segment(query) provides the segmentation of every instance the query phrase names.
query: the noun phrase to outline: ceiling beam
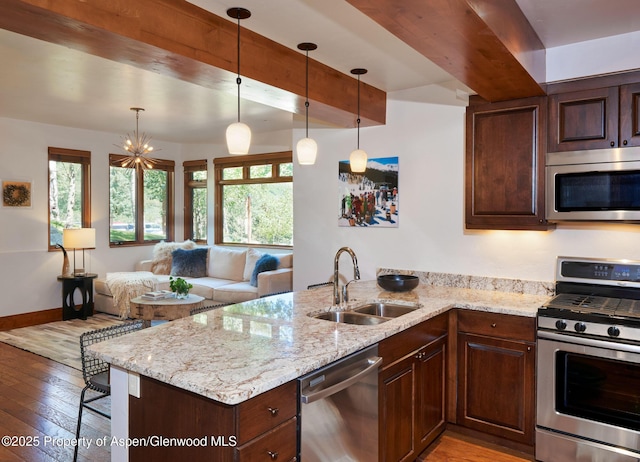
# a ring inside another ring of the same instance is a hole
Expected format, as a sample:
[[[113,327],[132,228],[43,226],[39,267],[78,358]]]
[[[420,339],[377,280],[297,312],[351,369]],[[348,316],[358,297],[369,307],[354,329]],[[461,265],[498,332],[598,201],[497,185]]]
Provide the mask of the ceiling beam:
[[[85,52],[90,54],[235,95],[237,91],[237,22],[228,18],[224,19],[183,0],[119,0],[99,1],[73,0],[1,0],[0,5],[0,28]],[[301,51],[288,48],[242,27],[241,36],[241,52],[242,98],[294,113],[305,114],[305,56]],[[352,77],[309,58],[309,83],[310,117],[341,127],[356,127],[358,81]],[[360,88],[360,109],[361,125],[378,125],[386,122],[386,93],[361,81]],[[240,25],[249,27],[250,17]]]
[[[545,47],[514,0],[406,0],[346,0],[351,4],[480,95],[488,101],[498,101],[546,94],[541,84],[545,81]]]

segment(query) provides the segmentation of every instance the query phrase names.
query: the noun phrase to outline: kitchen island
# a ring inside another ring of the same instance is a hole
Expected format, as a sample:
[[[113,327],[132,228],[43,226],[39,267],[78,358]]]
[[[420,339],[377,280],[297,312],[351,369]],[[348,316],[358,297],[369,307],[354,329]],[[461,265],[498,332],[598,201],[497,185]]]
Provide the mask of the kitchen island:
[[[350,285],[350,302],[346,308],[374,301],[393,301],[398,304],[419,305],[419,309],[377,325],[351,325],[316,319],[311,316],[332,309],[332,287],[273,296],[217,309],[148,329],[129,336],[93,345],[90,351],[112,364],[112,405],[114,413],[112,424],[113,436],[128,438],[129,403],[139,392],[140,376],[189,392],[224,406],[235,406],[288,383],[305,374],[454,308],[482,311],[528,317],[535,317],[538,308],[549,296],[427,285],[422,283],[412,292],[392,293],[381,290],[374,281],[358,281]],[[112,460],[127,460],[128,452],[119,447],[112,447]]]

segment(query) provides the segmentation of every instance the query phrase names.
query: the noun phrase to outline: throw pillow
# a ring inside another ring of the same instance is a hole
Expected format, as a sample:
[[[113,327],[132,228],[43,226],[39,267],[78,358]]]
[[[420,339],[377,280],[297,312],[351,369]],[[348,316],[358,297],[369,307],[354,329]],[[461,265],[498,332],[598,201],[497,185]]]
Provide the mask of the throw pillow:
[[[245,267],[244,269],[243,280],[250,281],[255,267],[256,262],[265,254],[250,247],[247,251],[246,256]]]
[[[196,243],[190,240],[182,242],[167,242],[163,241],[156,244],[153,250],[153,257],[151,267],[151,272],[155,274],[163,274],[167,275],[170,274],[172,263],[172,252],[178,248],[185,249],[192,249],[196,248]]]
[[[172,252],[171,276],[191,277],[206,277],[207,260],[208,248],[197,248],[191,250],[177,249]]]
[[[252,286],[257,287],[257,282],[258,274],[265,271],[268,271],[277,269],[279,264],[279,259],[274,256],[269,254],[265,254],[257,261],[251,278],[250,283]]]

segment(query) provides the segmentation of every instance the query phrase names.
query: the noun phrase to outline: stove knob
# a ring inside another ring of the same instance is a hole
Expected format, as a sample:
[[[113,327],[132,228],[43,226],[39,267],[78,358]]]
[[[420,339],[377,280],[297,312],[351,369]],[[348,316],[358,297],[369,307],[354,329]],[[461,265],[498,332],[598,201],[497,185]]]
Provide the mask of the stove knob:
[[[617,337],[620,335],[620,331],[618,327],[612,326],[608,328],[607,332],[609,336],[613,337]]]
[[[575,331],[581,333],[585,332],[587,328],[586,324],[582,322],[577,322],[574,327]]]
[[[555,325],[558,330],[565,330],[567,326],[567,325],[566,321],[562,320],[557,320],[555,324]]]

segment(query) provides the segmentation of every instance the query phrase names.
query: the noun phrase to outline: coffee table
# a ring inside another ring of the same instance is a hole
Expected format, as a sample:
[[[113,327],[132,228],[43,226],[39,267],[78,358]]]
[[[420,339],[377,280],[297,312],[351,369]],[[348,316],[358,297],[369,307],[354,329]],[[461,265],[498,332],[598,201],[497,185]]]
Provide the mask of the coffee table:
[[[203,306],[204,297],[192,294],[190,294],[186,299],[170,298],[155,300],[146,299],[139,296],[130,300],[130,317],[136,319],[144,319],[145,328],[151,326],[151,320],[173,320],[188,316],[191,310],[195,308],[199,308]]]

